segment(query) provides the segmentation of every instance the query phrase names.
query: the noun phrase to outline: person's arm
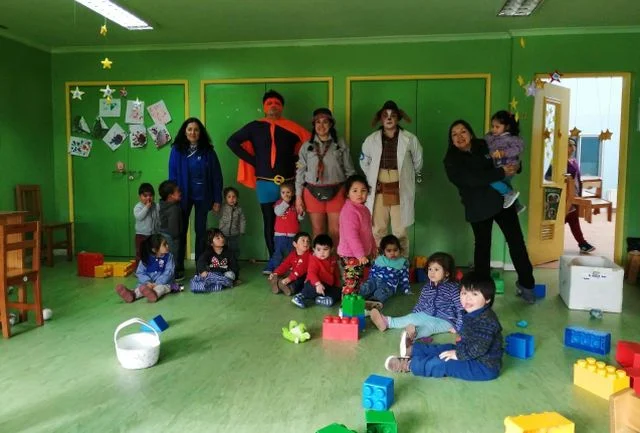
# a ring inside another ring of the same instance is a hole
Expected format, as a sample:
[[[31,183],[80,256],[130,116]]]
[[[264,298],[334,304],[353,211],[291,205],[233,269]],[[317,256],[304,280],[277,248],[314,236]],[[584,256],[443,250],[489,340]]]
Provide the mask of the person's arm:
[[[134,216],[137,221],[143,221],[147,216],[149,212],[154,205],[148,206],[141,203],[137,203],[133,210],[133,212]]]
[[[173,254],[169,253],[167,256],[167,261],[163,273],[159,275],[156,279],[155,284],[160,285],[164,285],[172,283],[174,280],[175,263],[173,258]]]
[[[370,143],[371,140],[368,136],[363,143],[361,152],[359,160],[360,162],[360,166],[365,175],[369,172],[369,168],[371,164],[372,158],[371,154]],[[376,186],[371,186],[374,187]]]
[[[493,323],[480,322],[479,324],[477,321],[471,329],[465,329],[461,341],[456,344],[455,351],[458,360],[462,361],[476,359],[488,352],[495,337],[496,328]]]
[[[255,167],[256,163],[256,159],[255,155],[250,154],[242,145],[244,143],[251,140],[250,127],[252,123],[249,123],[236,132],[228,138],[227,144],[234,154],[241,159]]]
[[[290,204],[285,201],[281,199],[274,205],[274,212],[276,216],[283,216],[286,212],[290,206]]]
[[[209,270],[209,265],[211,261],[211,255],[210,251],[203,251],[205,252],[201,253],[197,260],[196,265],[196,270],[197,274],[199,274],[203,272],[208,272]]]
[[[245,234],[246,228],[246,218],[244,213],[241,207],[237,207],[238,212],[238,216],[240,224],[240,234]]]
[[[342,164],[343,166],[345,177],[349,177],[357,173],[353,165],[353,162],[351,158],[349,146],[345,143],[343,139],[339,139],[339,143],[343,150],[342,154],[343,158]]]
[[[288,276],[289,281],[292,282],[303,276],[307,274],[308,270],[309,257],[308,254],[304,254],[300,257],[295,257],[292,269]]]
[[[411,142],[411,155],[415,173],[416,175],[416,180],[421,179],[422,175],[423,159],[423,150],[418,138],[414,136]]]
[[[311,144],[307,142],[308,143],[304,143],[298,156],[298,160],[296,164],[295,192],[297,199],[302,200],[303,195],[303,191],[305,180],[305,176],[307,168],[307,153],[304,149],[306,146]]]
[[[182,214],[179,206],[173,206],[168,213],[167,226],[167,233],[174,239],[180,236],[180,230]]]
[[[171,149],[169,160],[169,177],[168,179],[178,183],[178,168],[180,164],[181,157],[180,153],[177,149],[175,143]]]
[[[360,220],[355,212],[351,209],[345,217],[340,219],[339,224],[345,228],[345,233],[349,234],[345,240],[348,244],[349,248],[354,256],[354,257],[359,258],[369,255],[370,251],[365,251],[364,245],[359,237],[360,227]]]
[[[309,262],[307,274],[307,280],[314,286],[319,282],[321,282],[319,276],[319,271],[317,261],[311,258],[310,257]]]
[[[136,277],[140,285],[151,281],[150,277],[149,276],[146,271],[146,267],[142,260],[141,259],[136,270]]]
[[[209,166],[212,183],[211,188],[212,188],[213,204],[221,204],[222,202],[223,176],[219,159],[215,150],[212,150],[210,156],[209,162]]]
[[[291,252],[273,272],[277,275],[283,275],[289,270],[292,268],[293,262],[296,256],[296,254],[295,250]]]
[[[481,169],[462,166],[459,161],[452,160],[446,157],[444,162],[446,174],[449,180],[458,187],[470,187],[487,186],[496,181],[503,180],[505,176],[505,172],[502,167],[498,168],[494,167],[493,166],[487,169]]]

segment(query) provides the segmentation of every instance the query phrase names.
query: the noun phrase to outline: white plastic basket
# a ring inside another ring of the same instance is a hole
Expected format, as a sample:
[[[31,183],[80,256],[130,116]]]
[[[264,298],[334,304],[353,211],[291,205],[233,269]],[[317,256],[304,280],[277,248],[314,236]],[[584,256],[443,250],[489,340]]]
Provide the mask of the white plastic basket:
[[[126,369],[141,369],[148,368],[156,364],[158,360],[160,351],[160,341],[158,333],[146,322],[139,318],[132,318],[118,325],[114,333],[114,341],[117,357],[121,365]],[[144,332],[140,332],[131,334],[118,338],[120,331],[126,327],[136,323],[144,325],[152,329],[154,333]]]

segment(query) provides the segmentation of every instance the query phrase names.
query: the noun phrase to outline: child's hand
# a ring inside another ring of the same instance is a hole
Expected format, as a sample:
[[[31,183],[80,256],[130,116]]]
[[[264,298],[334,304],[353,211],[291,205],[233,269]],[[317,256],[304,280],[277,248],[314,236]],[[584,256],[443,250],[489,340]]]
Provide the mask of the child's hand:
[[[325,288],[322,283],[321,284],[320,282],[315,285],[316,293],[318,293],[320,295],[325,296]]]
[[[275,273],[271,273],[268,278],[270,281],[274,280],[279,276]]]
[[[286,279],[285,277],[282,281],[283,284],[286,285],[290,284],[291,280],[287,277]]]
[[[208,275],[208,272],[206,271],[204,271],[200,273],[200,276],[204,278]]]
[[[220,203],[214,203],[212,207],[212,211],[215,215],[216,214],[220,211]]]
[[[358,258],[359,264],[362,265],[366,265],[369,261],[369,259],[365,256]]]
[[[453,360],[457,360],[456,350],[449,350],[447,351],[445,351],[439,354],[439,358],[445,361]]]
[[[297,214],[299,215],[303,215],[305,211],[304,204],[302,197],[297,197],[296,200],[295,205]]]
[[[454,329],[453,327],[449,329],[449,332],[453,334],[456,334],[457,333],[455,329],[455,327]]]

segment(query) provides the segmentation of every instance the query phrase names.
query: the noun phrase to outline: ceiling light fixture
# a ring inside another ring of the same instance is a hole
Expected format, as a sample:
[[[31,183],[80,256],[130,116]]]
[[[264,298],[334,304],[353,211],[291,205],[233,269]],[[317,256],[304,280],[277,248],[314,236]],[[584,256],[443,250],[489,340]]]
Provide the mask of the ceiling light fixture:
[[[528,16],[532,14],[536,9],[544,0],[506,0],[505,4],[499,12],[498,11],[498,16],[503,17],[515,17]]]
[[[149,30],[154,29],[149,24],[109,0],[75,0],[76,2],[81,4],[110,20],[130,30]]]

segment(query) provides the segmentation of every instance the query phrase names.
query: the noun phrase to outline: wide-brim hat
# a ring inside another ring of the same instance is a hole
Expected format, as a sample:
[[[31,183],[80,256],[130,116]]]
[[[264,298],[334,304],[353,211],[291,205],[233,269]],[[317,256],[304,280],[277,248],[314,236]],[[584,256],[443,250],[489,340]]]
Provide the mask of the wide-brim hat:
[[[401,109],[398,106],[394,101],[388,100],[383,104],[382,108],[377,111],[372,122],[372,126],[375,126],[381,119],[382,113],[387,110],[391,110],[395,112],[398,118],[398,121],[403,120],[409,123],[411,122],[411,118]]]

